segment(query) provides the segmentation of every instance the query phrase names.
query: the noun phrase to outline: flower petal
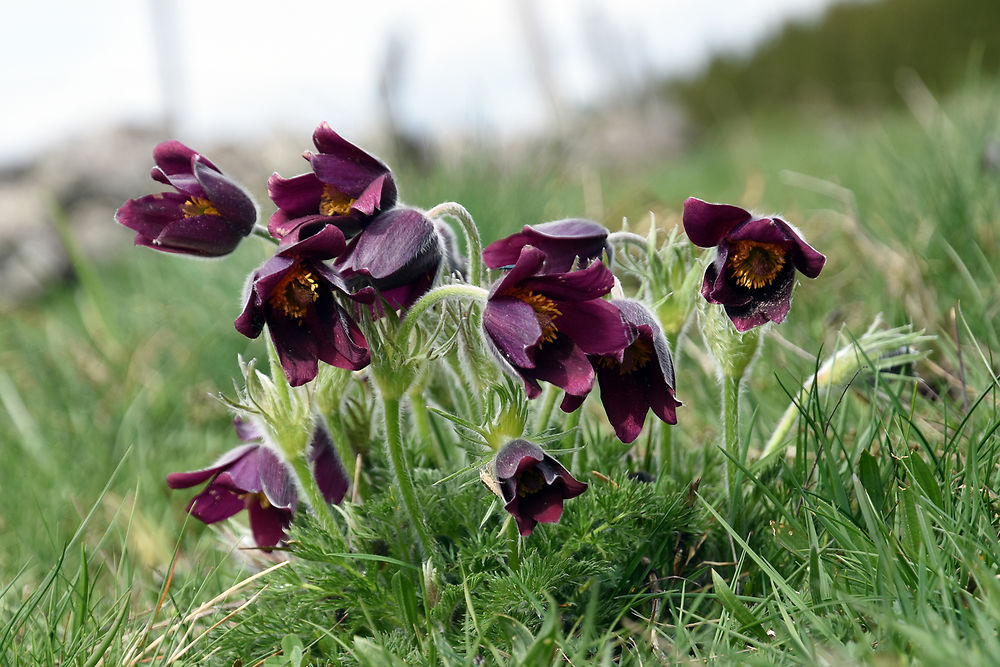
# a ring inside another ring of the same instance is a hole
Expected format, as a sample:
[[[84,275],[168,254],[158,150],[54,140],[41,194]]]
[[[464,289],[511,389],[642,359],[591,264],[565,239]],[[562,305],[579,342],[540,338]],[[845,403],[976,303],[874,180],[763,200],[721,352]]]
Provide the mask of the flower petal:
[[[683,224],[686,234],[695,245],[706,248],[716,246],[733,228],[752,217],[750,213],[744,209],[731,205],[710,203],[690,196],[684,203],[683,218]]]

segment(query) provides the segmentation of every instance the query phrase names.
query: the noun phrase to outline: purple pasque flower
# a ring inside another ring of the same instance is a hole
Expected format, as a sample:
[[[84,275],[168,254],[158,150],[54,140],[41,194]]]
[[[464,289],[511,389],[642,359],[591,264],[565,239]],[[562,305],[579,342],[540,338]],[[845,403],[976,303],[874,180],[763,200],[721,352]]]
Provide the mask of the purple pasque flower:
[[[633,300],[611,300],[612,304],[618,308],[628,333],[628,343],[621,357],[591,355],[589,359],[595,369],[606,414],[618,437],[624,443],[632,443],[642,431],[647,412],[650,408],[656,416],[668,424],[677,424],[676,409],[681,403],[675,398],[675,377],[672,359],[667,342],[655,317],[645,306]],[[561,405],[562,411],[572,412],[582,404],[584,397],[567,394]]]
[[[349,485],[349,480],[347,472],[336,450],[330,433],[320,419],[315,428],[312,440],[307,451],[307,459],[310,464],[314,478],[326,501],[333,504],[340,504],[345,496]]]
[[[338,258],[334,267],[353,290],[367,285],[375,288],[393,309],[407,309],[431,287],[441,265],[443,254],[443,243],[435,224],[418,209],[398,207],[378,214],[350,243],[345,253]]]
[[[338,135],[327,123],[323,121],[314,132],[313,141],[318,153],[306,152],[303,156],[311,164],[313,171],[286,179],[274,173],[268,181],[268,192],[278,209],[270,218],[268,229],[274,238],[283,239],[291,234],[291,242],[299,240],[296,230],[304,224],[322,223],[335,225],[348,235],[352,235],[364,227],[376,212],[394,207],[397,196],[396,186],[389,169],[384,163]]]
[[[628,341],[625,328],[617,308],[601,298],[610,291],[615,278],[602,262],[594,262],[585,269],[562,273],[543,273],[546,255],[539,249],[527,245],[521,252],[513,268],[496,282],[489,293],[483,313],[483,329],[492,348],[505,366],[522,378],[529,399],[537,397],[542,392],[537,380],[547,381],[576,396],[585,396],[592,388],[595,376],[587,354],[606,355],[620,360]]]
[[[683,222],[685,232],[695,245],[706,248],[716,247],[717,252],[713,262],[707,267],[701,292],[708,302],[722,305],[738,331],[743,332],[769,321],[782,322],[788,313],[796,270],[810,278],[817,278],[827,259],[806,243],[792,226],[779,218],[758,217],[737,206],[709,203],[691,196],[684,203]]]
[[[347,370],[357,370],[369,364],[368,345],[360,328],[338,301],[335,292],[347,294],[347,287],[341,276],[322,260],[338,256],[346,249],[346,242],[341,231],[333,225],[326,225],[314,234],[295,243],[284,246],[250,277],[245,309],[235,322],[236,330],[250,338],[257,338],[266,324],[289,384],[298,386],[310,381],[317,375],[319,360]],[[355,298],[362,299],[366,294],[355,294]]]
[[[119,223],[135,231],[135,244],[166,252],[208,257],[222,256],[232,252],[242,239],[252,231],[257,219],[257,205],[242,186],[225,175],[210,161],[178,141],[173,140],[157,144],[153,153],[156,166],[151,171],[151,178],[175,188],[178,192],[166,192],[129,200],[116,211],[115,218]]]
[[[607,242],[608,230],[603,226],[591,220],[574,218],[524,226],[520,232],[493,242],[483,250],[483,260],[487,267],[495,269],[511,266],[516,262],[523,247],[530,245],[540,249],[546,256],[546,272],[553,273],[571,271],[579,258],[585,264],[594,259],[600,258],[608,248]]]
[[[297,505],[297,491],[292,479],[292,474],[285,463],[264,444],[243,444],[229,451],[207,468],[190,472],[172,473],[167,476],[167,485],[173,489],[188,488],[209,481],[206,487],[192,499],[187,508],[190,514],[207,524],[215,523],[235,515],[244,509],[248,511],[251,530],[256,544],[261,547],[273,547],[283,539]],[[237,423],[237,432],[245,439],[255,440],[257,433],[253,428]]]
[[[496,476],[505,508],[516,519],[520,535],[527,537],[538,523],[555,523],[560,519],[563,508],[563,501],[580,495],[587,490],[588,485],[575,479],[561,464],[542,450],[537,444],[518,438],[508,443],[497,453],[494,463]]]

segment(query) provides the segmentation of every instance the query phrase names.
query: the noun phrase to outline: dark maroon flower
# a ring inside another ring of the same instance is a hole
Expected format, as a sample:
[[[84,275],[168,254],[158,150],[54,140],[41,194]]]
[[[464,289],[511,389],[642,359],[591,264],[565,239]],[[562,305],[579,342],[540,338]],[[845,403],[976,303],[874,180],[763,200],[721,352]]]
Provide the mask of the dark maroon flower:
[[[174,489],[187,488],[209,481],[203,491],[192,499],[187,508],[190,514],[207,524],[224,520],[246,509],[249,514],[250,525],[256,544],[261,547],[273,547],[283,539],[297,505],[297,492],[288,468],[272,451],[262,444],[245,444],[229,451],[208,468],[190,472],[172,473],[167,476],[167,485]]]
[[[566,469],[537,445],[519,438],[508,443],[497,454],[494,462],[497,479],[506,509],[515,518],[521,536],[528,536],[538,523],[555,523],[560,519],[563,508],[563,501],[580,495],[587,490],[588,485],[575,479]]]
[[[585,219],[565,219],[534,225],[525,225],[520,232],[494,242],[487,246],[483,251],[483,260],[487,267],[495,269],[511,266],[516,262],[523,247],[529,245],[540,249],[546,256],[545,272],[550,273],[565,272],[573,269],[578,258],[585,263],[598,258],[606,251],[608,231],[605,227],[593,221]]]
[[[321,492],[328,503],[340,504],[345,496],[349,485],[349,481],[346,469],[337,453],[331,436],[324,424],[317,424],[307,454],[307,458],[311,466],[314,477]]]
[[[390,209],[395,203],[397,195],[396,187],[389,168],[376,158],[342,138],[324,121],[314,132],[313,141],[319,153],[306,152],[303,156],[313,167],[312,172],[286,179],[274,173],[268,181],[268,192],[278,209],[270,218],[268,229],[275,238],[282,239],[291,235],[291,243],[301,239],[296,230],[305,225],[310,226],[332,224],[338,227],[347,235],[352,235],[364,227],[378,211]]]
[[[294,387],[310,381],[317,375],[319,360],[343,369],[358,370],[370,363],[367,342],[357,324],[335,298],[335,292],[347,293],[347,287],[341,276],[322,260],[341,255],[346,247],[344,236],[336,226],[328,225],[313,235],[296,243],[281,247],[278,252],[251,276],[245,309],[235,322],[236,330],[250,338],[257,338],[266,324],[289,383]]]
[[[156,166],[151,171],[151,178],[175,188],[178,192],[166,192],[129,200],[117,210],[115,217],[118,222],[136,232],[135,244],[166,252],[208,257],[222,256],[232,252],[242,239],[252,231],[257,219],[257,206],[243,187],[223,174],[213,163],[178,141],[172,140],[157,145],[153,153]]]
[[[676,407],[682,404],[675,398],[675,377],[672,359],[667,342],[654,316],[640,303],[628,300],[611,300],[618,309],[627,329],[629,342],[621,358],[593,355],[589,357],[595,369],[606,414],[618,437],[623,443],[631,443],[637,438],[643,428],[647,412],[650,408],[657,417],[668,424],[677,424]],[[572,412],[582,404],[584,397],[566,394],[561,406],[564,411]]]
[[[528,397],[536,398],[541,390],[537,380],[547,381],[576,396],[585,396],[592,388],[595,375],[587,354],[607,355],[620,359],[627,342],[626,331],[617,308],[601,298],[610,291],[614,281],[613,275],[603,263],[595,262],[585,269],[563,273],[541,273],[547,256],[540,250],[526,245],[512,269],[492,286],[483,314],[483,330],[499,358],[523,380]]]
[[[429,289],[440,267],[443,254],[442,241],[433,222],[417,209],[398,207],[381,213],[351,241],[346,252],[337,260],[334,267],[343,277],[349,287],[353,290],[367,285],[375,288],[395,310],[408,308]]]
[[[683,218],[684,231],[695,245],[706,248],[716,247],[717,253],[713,262],[706,270],[701,293],[710,303],[722,305],[738,331],[743,332],[769,321],[782,322],[788,312],[796,270],[810,278],[818,277],[826,258],[805,242],[794,228],[779,218],[756,217],[746,210],[735,206],[709,203],[693,197],[685,200]]]

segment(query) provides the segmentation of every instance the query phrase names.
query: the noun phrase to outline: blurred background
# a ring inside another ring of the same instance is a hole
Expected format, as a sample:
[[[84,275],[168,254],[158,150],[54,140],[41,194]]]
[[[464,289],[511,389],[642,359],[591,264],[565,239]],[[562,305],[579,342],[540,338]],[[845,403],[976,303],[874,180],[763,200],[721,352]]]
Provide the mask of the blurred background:
[[[263,348],[232,330],[245,277],[271,250],[250,239],[229,259],[205,263],[131,247],[133,234],[112,220],[123,201],[160,190],[148,176],[156,143],[178,137],[248,185],[269,217],[265,182],[273,170],[290,177],[308,167],[300,156],[320,120],[388,161],[406,203],[427,208],[450,199],[468,207],[488,241],[525,224],[583,215],[607,224],[676,224],[688,195],[781,212],[831,257],[820,300],[797,299],[794,324],[781,332],[813,353],[842,323],[863,331],[875,313],[937,331],[956,299],[990,309],[981,321],[989,336],[1000,298],[989,268],[997,259],[998,164],[996,84],[1000,61],[1000,3],[995,0],[500,0],[493,2],[291,2],[280,8],[260,0],[38,0],[5,3],[0,29],[0,285],[0,581],[26,563],[48,564],[89,514],[88,543],[115,551],[124,540],[143,571],[163,571],[183,522],[185,500],[164,488],[165,473],[200,467],[235,443],[225,407],[205,397],[230,388],[238,354],[260,356]],[[701,432],[693,409],[684,436],[694,448]],[[814,358],[796,359],[790,372],[810,373]],[[977,266],[955,269],[954,258],[976,254]],[[935,242],[944,229],[951,245]],[[699,405],[690,388],[684,402]]]

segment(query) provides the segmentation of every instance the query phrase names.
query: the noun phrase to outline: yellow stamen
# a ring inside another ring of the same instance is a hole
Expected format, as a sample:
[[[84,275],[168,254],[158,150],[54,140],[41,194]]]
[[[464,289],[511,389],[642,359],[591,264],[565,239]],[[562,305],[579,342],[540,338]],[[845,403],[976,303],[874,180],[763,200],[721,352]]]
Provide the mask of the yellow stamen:
[[[309,306],[318,299],[318,283],[307,267],[300,263],[295,263],[275,287],[269,299],[271,306],[285,313],[288,317],[301,320],[307,312]]]
[[[510,296],[530,305],[535,312],[537,319],[542,330],[542,335],[538,344],[555,341],[558,329],[555,323],[555,319],[562,315],[554,301],[545,296],[524,288],[515,288],[505,291],[504,295]]]
[[[780,245],[749,240],[741,240],[732,243],[730,253],[727,259],[726,265],[730,275],[738,285],[748,289],[759,289],[770,285],[780,273],[787,260],[787,251]]]
[[[653,356],[653,352],[649,344],[641,338],[637,338],[629,347],[625,349],[622,363],[618,364],[612,357],[597,357],[596,364],[600,367],[607,369],[614,368],[617,364],[619,375],[625,375],[630,374],[646,366]]]
[[[545,479],[541,472],[534,466],[525,470],[518,475],[517,484],[517,490],[519,497],[525,497],[536,493],[545,486]]]
[[[346,215],[355,201],[356,200],[339,191],[329,185],[324,185],[320,199],[319,210],[320,214],[327,216],[337,216]]]
[[[219,217],[220,213],[208,199],[194,196],[186,201],[181,207],[183,214],[187,218],[203,215],[215,215]]]

